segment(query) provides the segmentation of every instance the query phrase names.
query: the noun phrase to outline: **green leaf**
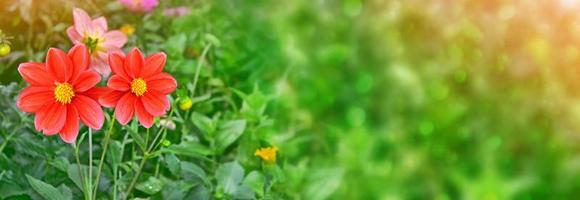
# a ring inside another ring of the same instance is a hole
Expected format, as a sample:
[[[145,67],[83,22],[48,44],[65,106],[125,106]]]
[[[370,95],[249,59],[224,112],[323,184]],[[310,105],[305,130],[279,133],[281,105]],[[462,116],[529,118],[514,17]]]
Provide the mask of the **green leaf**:
[[[182,162],[181,165],[182,173],[182,177],[184,177],[184,179],[188,179],[188,177],[192,177],[198,178],[204,182],[208,182],[206,173],[205,172],[202,168],[197,165],[193,163],[187,162]]]
[[[176,176],[179,176],[181,169],[180,160],[173,154],[168,154],[164,156],[164,160],[167,165],[167,167],[172,174]]]
[[[230,120],[232,121],[227,121],[221,124],[218,132],[216,138],[216,144],[218,152],[219,153],[223,152],[225,149],[233,143],[241,136],[245,129],[246,125],[246,121],[244,120]]]
[[[210,149],[196,141],[189,141],[187,142],[183,142],[178,145],[172,145],[166,148],[164,148],[160,151],[167,153],[171,153],[184,156],[193,157],[203,157],[208,155],[212,155],[212,153]]]
[[[168,56],[172,58],[181,58],[185,49],[187,41],[187,38],[185,34],[179,34],[171,37],[166,40],[165,47],[167,53],[168,51]]]
[[[57,157],[57,158],[51,161],[50,164],[61,171],[66,172],[68,168],[69,162],[65,157]]]
[[[73,195],[71,189],[67,186],[64,184],[63,184],[59,186],[58,189],[64,198],[63,200],[71,200],[73,199]]]
[[[243,182],[243,185],[245,185],[249,187],[256,193],[260,196],[263,196],[264,190],[265,178],[263,174],[258,171],[252,171],[246,176]]]
[[[191,184],[181,180],[178,181],[168,181],[163,188],[161,192],[163,198],[161,199],[170,200],[176,200],[189,199],[184,197],[188,194],[186,193],[196,184]]]
[[[219,186],[223,188],[224,192],[225,192],[231,195],[234,195],[243,179],[244,175],[244,170],[238,163],[234,161],[235,162],[231,162],[220,165],[216,171],[216,177],[218,185]]]
[[[77,187],[83,191],[86,189],[84,187],[83,189],[83,184],[81,178],[78,166],[78,164],[70,164],[68,167],[67,174],[69,178],[74,182]],[[89,166],[85,165],[81,165],[81,171],[83,172],[83,176],[86,178],[87,178]],[[93,173],[93,181],[96,176],[96,173]],[[93,171],[97,171],[96,167],[93,167]]]
[[[187,199],[204,200],[209,200],[210,198],[210,192],[206,187],[202,185],[198,185],[190,191],[189,195],[185,198],[183,199]]]
[[[253,189],[246,185],[240,185],[242,186],[238,186],[233,196],[236,198],[234,199],[255,199],[255,194],[253,190]]]
[[[146,148],[145,140],[143,138],[138,132],[138,127],[137,129],[138,123],[137,125],[137,120],[133,120],[133,121],[130,128],[128,130],[129,133],[133,139],[134,142],[137,143],[140,148],[144,151]]]
[[[84,189],[79,170],[77,166],[79,166],[76,164],[70,164],[68,169],[67,172],[68,176],[78,188],[82,191],[86,190]]]
[[[114,167],[118,166],[121,162],[122,158],[121,157],[122,152],[121,151],[122,147],[121,142],[117,141],[111,141],[109,151],[110,157],[111,162]]]
[[[163,188],[164,184],[164,182],[158,179],[153,176],[150,176],[147,181],[143,182],[138,184],[135,188],[146,193],[150,195],[156,194],[158,192]]]
[[[308,199],[326,199],[333,193],[337,190],[341,183],[343,174],[344,174],[344,170],[337,168],[333,168],[329,169],[321,169],[311,172],[307,182],[310,183],[306,186],[306,190],[304,192],[304,196]]]
[[[27,178],[29,183],[33,189],[45,199],[50,200],[62,200],[67,198],[60,193],[61,192],[51,185],[44,182],[28,175],[29,174],[26,174],[26,178]]]
[[[195,126],[199,129],[204,133],[208,135],[212,135],[213,132],[215,132],[216,128],[215,122],[212,119],[205,116],[196,112],[193,112],[191,116],[191,119]]]

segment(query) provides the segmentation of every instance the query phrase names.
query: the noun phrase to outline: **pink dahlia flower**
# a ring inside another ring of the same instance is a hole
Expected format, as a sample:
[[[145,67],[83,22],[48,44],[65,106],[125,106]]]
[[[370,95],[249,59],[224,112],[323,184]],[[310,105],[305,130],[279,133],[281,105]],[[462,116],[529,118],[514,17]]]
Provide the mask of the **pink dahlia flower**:
[[[118,0],[118,2],[125,6],[128,10],[135,12],[149,12],[159,5],[157,4],[159,4],[158,0]]]
[[[106,78],[111,72],[108,62],[108,56],[110,52],[122,52],[121,49],[127,41],[127,37],[125,33],[117,30],[112,31],[108,31],[108,27],[106,19],[103,17],[99,17],[93,20],[90,17],[84,10],[77,8],[73,8],[74,25],[68,28],[67,33],[69,37],[74,44],[84,44],[89,50],[91,57],[91,65],[90,67]]]

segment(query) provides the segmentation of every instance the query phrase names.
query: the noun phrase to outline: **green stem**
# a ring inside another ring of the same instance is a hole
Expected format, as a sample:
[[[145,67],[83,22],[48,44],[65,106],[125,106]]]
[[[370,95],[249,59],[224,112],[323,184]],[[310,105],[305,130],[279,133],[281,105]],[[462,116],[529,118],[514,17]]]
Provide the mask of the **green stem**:
[[[163,126],[157,133],[155,137],[150,145],[144,152],[143,157],[139,166],[137,172],[133,178],[126,192],[125,200],[130,194],[130,193],[135,185],[143,168],[145,163],[149,156],[152,150],[156,147],[157,147],[156,143],[158,143],[159,136],[163,134],[167,127]],[[167,118],[171,118],[175,110],[175,106],[172,106],[172,108]]]
[[[114,165],[113,167],[114,173],[114,177],[113,177],[114,182],[113,193],[113,200],[114,200],[118,199],[116,198],[118,189],[118,182],[117,177],[120,176],[119,173],[118,169],[118,165]],[[125,134],[125,135],[121,144],[121,156],[120,154],[121,162],[123,157],[125,146],[126,145],[129,134]]]
[[[85,199],[89,199],[87,191],[86,182],[86,181],[83,174],[84,174],[84,172],[81,167],[80,159],[79,154],[79,150],[78,145],[81,145],[79,144],[73,144],[75,155],[76,160],[77,164],[78,172],[81,180],[81,184],[83,189],[83,193],[85,197]]]
[[[194,79],[192,92],[192,96],[195,96],[195,92],[201,69],[203,61],[205,60],[205,57],[211,46],[211,44],[208,44],[204,49],[198,61],[198,62]]]
[[[134,187],[138,179],[146,161],[148,157],[149,156],[147,152],[144,152],[143,158],[142,159],[139,165],[138,169],[127,190],[125,198],[126,200],[129,195],[130,195],[130,193]]]
[[[98,168],[96,176],[95,184],[95,188],[92,194],[92,198],[95,199],[96,199],[96,195],[98,191],[100,176],[102,172],[103,162],[104,164],[104,159],[106,156],[108,149],[108,144],[109,146],[111,136],[115,121],[112,117],[111,120],[109,128],[105,136],[104,141],[101,157],[98,166]]]
[[[89,200],[91,199],[92,195],[92,172],[93,160],[92,151],[93,153],[92,144],[92,129],[90,128],[88,129],[89,139],[89,159],[88,180],[88,184]]]

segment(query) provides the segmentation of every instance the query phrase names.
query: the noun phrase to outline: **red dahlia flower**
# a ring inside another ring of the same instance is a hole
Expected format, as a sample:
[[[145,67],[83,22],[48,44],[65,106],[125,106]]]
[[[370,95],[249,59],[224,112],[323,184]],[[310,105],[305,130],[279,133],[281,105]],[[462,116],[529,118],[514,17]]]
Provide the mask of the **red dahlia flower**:
[[[110,77],[107,84],[109,91],[102,96],[99,101],[104,107],[115,107],[115,116],[119,123],[125,125],[136,115],[139,121],[143,126],[148,128],[152,126],[154,118],[165,114],[170,107],[170,104],[167,96],[175,90],[177,86],[176,80],[171,75],[162,72],[166,61],[166,55],[163,53],[156,53],[144,59],[141,52],[137,48],[133,48],[126,57],[120,54],[112,53],[109,57],[109,64],[114,75]]]
[[[18,70],[24,80],[31,85],[24,89],[18,97],[17,102],[18,108],[23,111],[35,114],[34,124],[37,131],[41,131],[46,135],[52,135],[59,133],[62,140],[68,143],[75,142],[79,129],[79,118],[87,126],[94,129],[100,129],[104,121],[104,116],[101,106],[96,102],[102,90],[94,86],[101,80],[99,74],[94,71],[89,69],[90,61],[90,57],[89,52],[85,46],[81,44],[73,47],[67,54],[61,50],[53,48],[49,49],[46,58],[46,63],[41,63],[29,62],[20,64]]]

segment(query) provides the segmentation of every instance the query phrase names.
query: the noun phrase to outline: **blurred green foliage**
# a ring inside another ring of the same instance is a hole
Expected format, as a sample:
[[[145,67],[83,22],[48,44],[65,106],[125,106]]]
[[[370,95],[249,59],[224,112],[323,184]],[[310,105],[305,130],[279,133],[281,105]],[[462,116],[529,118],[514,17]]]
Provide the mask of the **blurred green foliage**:
[[[153,14],[143,15],[126,12],[113,1],[72,2],[61,0],[29,4],[11,0],[0,3],[0,29],[12,37],[12,54],[0,60],[1,84],[20,83],[1,87],[2,128],[0,138],[0,198],[17,197],[37,199],[42,193],[32,191],[38,179],[51,184],[64,195],[78,190],[66,167],[73,164],[73,151],[54,138],[46,138],[33,131],[30,117],[17,111],[13,102],[17,90],[23,86],[15,70],[18,63],[28,60],[40,61],[49,46],[67,48],[71,45],[63,31],[71,22],[70,13],[44,9],[49,5],[58,4],[68,11],[73,6],[81,7],[96,15],[106,15],[110,27],[117,28],[126,23],[133,24],[137,30],[127,46],[138,46],[147,52],[166,51],[169,57],[167,68],[178,80],[181,89],[174,95],[174,103],[190,97],[194,107],[188,111],[179,111],[170,119],[177,127],[167,133],[167,147],[160,148],[158,159],[147,164],[134,196],[158,199],[228,199],[233,198],[290,199],[573,199],[580,195],[580,127],[576,123],[580,118],[580,25],[580,6],[572,1],[521,1],[511,0],[471,1],[421,0],[251,1],[164,1]],[[118,182],[126,184],[140,152],[139,137],[144,137],[144,130],[116,127],[111,153],[110,167],[127,173]],[[262,165],[253,154],[258,147],[275,145],[281,150],[276,165]],[[193,10],[185,17],[169,18],[161,15],[162,8],[183,5]],[[126,130],[135,142],[122,149]],[[194,86],[194,75],[198,66],[203,66],[198,84]],[[111,185],[112,172],[108,172],[102,185]],[[205,65],[197,65],[205,51],[207,55]]]

